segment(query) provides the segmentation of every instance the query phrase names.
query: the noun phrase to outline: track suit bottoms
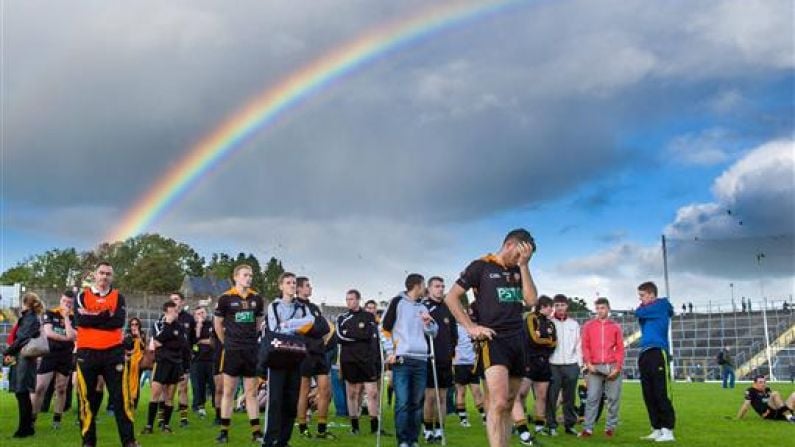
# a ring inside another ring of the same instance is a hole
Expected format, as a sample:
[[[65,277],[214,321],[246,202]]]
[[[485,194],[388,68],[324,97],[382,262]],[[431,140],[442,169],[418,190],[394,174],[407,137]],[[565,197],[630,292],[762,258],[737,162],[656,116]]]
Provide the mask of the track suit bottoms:
[[[651,425],[655,430],[663,428],[673,430],[675,423],[675,414],[669,394],[669,372],[667,355],[661,348],[651,348],[641,352],[638,363],[641,377],[642,392]]]
[[[97,397],[97,384],[98,376],[103,376],[109,392],[109,398],[114,410],[118,432],[122,446],[135,440],[133,424],[134,415],[132,405],[127,387],[128,380],[123,347],[119,346],[103,350],[85,349],[77,349],[77,375],[81,431],[84,445],[97,446],[96,429],[96,419],[101,403]]]

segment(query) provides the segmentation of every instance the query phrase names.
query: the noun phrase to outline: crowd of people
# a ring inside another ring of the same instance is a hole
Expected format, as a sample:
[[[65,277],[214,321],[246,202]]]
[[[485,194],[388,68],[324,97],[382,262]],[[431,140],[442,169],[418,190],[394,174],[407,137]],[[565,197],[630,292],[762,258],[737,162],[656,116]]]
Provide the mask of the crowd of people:
[[[93,284],[76,294],[64,292],[57,307],[48,310],[34,293],[24,295],[21,315],[4,355],[5,364],[15,364],[14,389],[19,411],[17,438],[31,437],[47,391],[54,379],[52,428],[59,429],[70,400],[70,387],[76,389],[78,421],[84,447],[97,446],[96,422],[106,389],[123,447],[138,446],[133,424],[142,393],[142,375],[151,379],[145,424],[138,439],[171,432],[176,401],[180,428],[189,427],[189,409],[203,418],[209,401],[218,427],[217,443],[228,443],[240,435],[232,433],[232,414],[237,408],[247,413],[250,431],[245,437],[264,446],[287,446],[297,424],[299,437],[333,440],[342,434],[329,431],[329,408],[333,397],[338,414],[347,414],[351,436],[363,436],[360,418],[366,409],[371,436],[394,438],[398,447],[413,447],[423,442],[445,444],[447,413],[456,414],[460,427],[471,427],[466,404],[469,390],[492,447],[506,447],[513,432],[523,445],[534,446],[536,435],[593,437],[603,409],[607,409],[603,436],[614,437],[618,428],[625,352],[622,327],[610,318],[610,302],[605,298],[596,299],[594,317],[582,326],[568,315],[568,299],[565,295],[539,296],[529,266],[536,244],[527,230],[510,231],[497,252],[471,262],[447,292],[442,277],[408,274],[403,289],[382,311],[372,299],[363,304],[359,290],[346,291],[346,312],[332,319],[313,303],[311,279],[284,272],[278,280],[280,296],[264,298],[251,288],[253,268],[240,264],[233,270],[233,287],[218,298],[213,310],[199,306],[189,313],[184,295],[174,292],[162,306],[162,316],[147,330],[138,318],[128,318],[124,297],[112,287],[113,267],[104,261],[95,269]],[[640,304],[636,311],[641,328],[639,368],[644,399],[652,432],[642,439],[658,442],[674,442],[675,413],[669,393],[669,327],[673,308],[666,298],[658,298],[656,285],[647,281],[638,287]],[[738,419],[753,407],[763,418],[791,420],[795,394],[785,401],[765,386],[763,376],[749,389]],[[394,434],[383,428],[383,393],[394,407]],[[41,339],[46,341],[45,353],[32,352]],[[475,294],[472,302],[461,299],[470,289]],[[526,407],[529,394],[535,396],[532,408]],[[577,394],[584,403],[579,409],[575,404]],[[193,401],[189,403],[189,382]]]

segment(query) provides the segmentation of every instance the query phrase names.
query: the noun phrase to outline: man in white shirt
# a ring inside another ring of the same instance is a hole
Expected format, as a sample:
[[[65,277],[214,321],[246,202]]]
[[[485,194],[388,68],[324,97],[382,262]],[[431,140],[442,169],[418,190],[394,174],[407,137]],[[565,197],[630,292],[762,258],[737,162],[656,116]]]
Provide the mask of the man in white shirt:
[[[547,435],[557,436],[557,419],[556,419],[558,396],[562,391],[562,402],[565,434],[578,435],[574,427],[577,421],[577,415],[575,407],[575,399],[577,383],[582,365],[582,358],[580,338],[580,327],[578,323],[567,315],[568,299],[565,295],[557,294],[553,300],[555,311],[552,320],[555,326],[557,335],[557,346],[550,359],[551,378],[546,409]]]

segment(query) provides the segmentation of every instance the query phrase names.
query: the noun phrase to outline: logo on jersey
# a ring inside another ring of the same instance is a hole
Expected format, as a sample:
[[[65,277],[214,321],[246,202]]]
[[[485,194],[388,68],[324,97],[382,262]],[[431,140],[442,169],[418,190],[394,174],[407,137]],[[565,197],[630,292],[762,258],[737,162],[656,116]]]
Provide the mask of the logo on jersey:
[[[490,279],[500,279],[501,277],[502,276],[498,273],[490,273],[489,276]]]
[[[359,328],[361,329],[365,327],[365,323],[361,322],[358,325]]]
[[[521,289],[514,287],[497,287],[497,293],[498,299],[500,303],[518,303],[523,301]]]
[[[238,323],[253,323],[255,322],[254,315],[253,311],[242,311],[244,312],[239,312],[235,313],[235,322]]]

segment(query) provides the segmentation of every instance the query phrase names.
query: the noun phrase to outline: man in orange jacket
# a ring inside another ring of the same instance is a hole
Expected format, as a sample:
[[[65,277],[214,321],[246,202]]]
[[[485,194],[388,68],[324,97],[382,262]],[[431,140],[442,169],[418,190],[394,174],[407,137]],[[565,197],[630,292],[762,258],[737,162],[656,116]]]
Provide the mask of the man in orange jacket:
[[[101,402],[95,396],[99,376],[103,377],[109,392],[109,399],[113,406],[119,435],[123,447],[137,447],[133,426],[134,414],[129,396],[125,387],[128,372],[125,366],[125,351],[123,345],[123,330],[126,320],[126,307],[124,298],[117,290],[112,288],[113,268],[108,262],[100,262],[94,273],[94,285],[83,290],[76,299],[77,357],[77,385],[80,402],[80,414],[81,432],[83,447],[93,447],[97,446],[96,429],[96,418]]]
[[[609,318],[610,305],[607,298],[602,297],[595,301],[596,316],[585,324],[582,330],[582,351],[584,364],[588,371],[587,380],[587,398],[585,412],[585,420],[580,437],[590,437],[593,433],[593,429],[598,413],[603,391],[607,398],[607,406],[608,412],[605,430],[605,436],[612,437],[618,423],[619,405],[622,382],[621,372],[625,356],[622,330],[619,324]]]

